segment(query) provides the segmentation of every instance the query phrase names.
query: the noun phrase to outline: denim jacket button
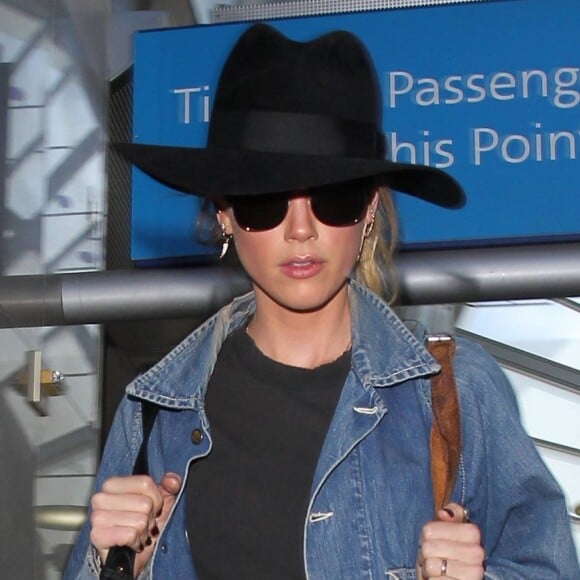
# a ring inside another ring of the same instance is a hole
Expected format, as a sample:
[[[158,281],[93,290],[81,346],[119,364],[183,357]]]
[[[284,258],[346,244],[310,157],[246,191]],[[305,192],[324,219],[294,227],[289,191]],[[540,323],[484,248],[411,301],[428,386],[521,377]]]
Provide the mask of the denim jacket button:
[[[204,434],[202,430],[197,428],[192,431],[191,436],[191,440],[194,445],[197,445],[201,443],[204,437]]]

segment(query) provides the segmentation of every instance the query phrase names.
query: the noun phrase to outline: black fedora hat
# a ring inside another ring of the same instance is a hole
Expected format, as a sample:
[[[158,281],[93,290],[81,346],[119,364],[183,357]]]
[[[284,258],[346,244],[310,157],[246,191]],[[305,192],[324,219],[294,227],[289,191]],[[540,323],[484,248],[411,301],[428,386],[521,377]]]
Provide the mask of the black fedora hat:
[[[235,45],[225,63],[217,86],[205,148],[161,146],[152,144],[118,144],[121,153],[142,170],[164,184],[185,192],[210,197],[273,193],[307,188],[374,176],[392,188],[445,207],[460,207],[464,202],[464,194],[460,186],[451,176],[435,168],[386,160],[385,138],[382,133],[380,93],[375,71],[366,49],[358,38],[349,32],[335,31],[308,42],[294,42],[267,24],[254,24],[245,31]]]

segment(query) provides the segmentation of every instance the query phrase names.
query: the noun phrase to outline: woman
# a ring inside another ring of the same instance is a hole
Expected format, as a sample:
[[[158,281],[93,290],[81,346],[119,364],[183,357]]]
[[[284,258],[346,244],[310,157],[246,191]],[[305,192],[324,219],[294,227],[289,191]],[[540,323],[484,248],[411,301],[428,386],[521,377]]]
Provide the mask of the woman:
[[[494,362],[474,345],[459,341],[454,361],[462,424],[462,455],[451,503],[434,513],[429,469],[430,379],[441,368],[423,348],[420,330],[415,337],[372,290],[383,294],[389,256],[394,217],[388,186],[449,208],[461,205],[464,194],[451,177],[435,169],[385,161],[376,78],[368,57],[357,38],[338,31],[307,43],[294,43],[266,25],[255,25],[243,34],[225,63],[217,90],[206,149],[192,149],[134,145],[124,148],[127,156],[150,175],[181,190],[214,199],[226,250],[231,238],[254,291],[225,307],[128,388],[111,431],[92,497],[90,520],[77,541],[64,578],[95,578],[112,545],[127,545],[136,551],[135,571],[143,578],[262,579],[459,578],[580,578],[561,493],[520,426],[512,391]],[[130,476],[142,438],[141,400],[154,402],[160,407],[148,443],[149,476]]]

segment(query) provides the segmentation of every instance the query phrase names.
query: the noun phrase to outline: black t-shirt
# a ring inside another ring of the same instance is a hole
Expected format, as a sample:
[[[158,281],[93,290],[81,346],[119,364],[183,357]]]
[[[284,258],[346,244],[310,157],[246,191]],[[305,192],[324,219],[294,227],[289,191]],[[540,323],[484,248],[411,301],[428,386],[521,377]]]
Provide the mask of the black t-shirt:
[[[296,580],[305,578],[303,558],[303,532],[312,481],[319,454],[343,384],[350,367],[350,350],[331,363],[312,369],[303,369],[282,364],[264,356],[244,330],[233,333],[224,343],[208,386],[205,405],[211,429],[212,447],[209,455],[191,463],[186,492],[186,524],[196,570],[201,580]]]

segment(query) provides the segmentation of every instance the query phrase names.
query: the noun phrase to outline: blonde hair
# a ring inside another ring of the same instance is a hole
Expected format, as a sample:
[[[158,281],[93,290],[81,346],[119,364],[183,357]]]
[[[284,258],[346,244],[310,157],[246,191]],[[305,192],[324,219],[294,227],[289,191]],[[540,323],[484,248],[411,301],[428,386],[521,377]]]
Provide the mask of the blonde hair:
[[[383,185],[378,188],[379,201],[376,209],[374,225],[364,242],[359,259],[355,267],[354,274],[355,279],[383,298],[391,304],[397,296],[397,285],[393,262],[398,234],[398,230],[395,211],[390,190]]]

